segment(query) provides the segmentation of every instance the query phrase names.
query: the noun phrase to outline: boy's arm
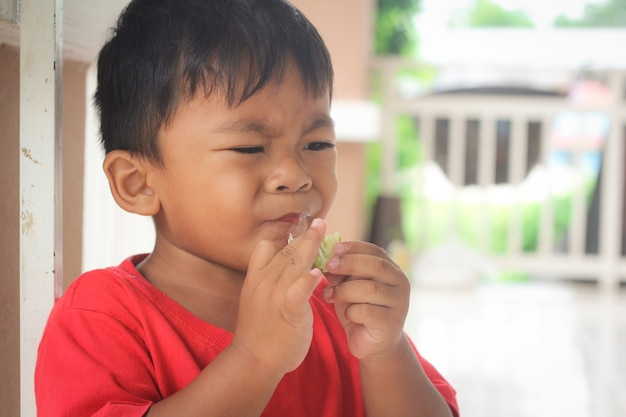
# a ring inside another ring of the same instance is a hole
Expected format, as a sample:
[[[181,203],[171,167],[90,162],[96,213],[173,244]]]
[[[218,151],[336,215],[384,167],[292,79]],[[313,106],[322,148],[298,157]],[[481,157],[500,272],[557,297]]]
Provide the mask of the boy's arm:
[[[386,416],[451,417],[453,413],[449,405],[434,385],[418,358],[417,354],[404,332],[403,328],[409,305],[410,287],[406,276],[382,249],[366,242],[343,242],[333,248],[334,256],[327,262],[328,278],[332,285],[325,290],[324,296],[327,301],[334,303],[338,318],[346,331],[350,352],[359,359],[364,403],[368,417]]]
[[[321,271],[310,268],[315,258],[319,246],[324,236],[325,224],[320,221],[313,221],[312,227],[280,251],[272,243],[265,241],[258,244],[252,255],[247,274],[241,291],[237,323],[231,344],[214,359],[188,386],[160,402],[153,405],[147,415],[151,417],[166,416],[257,416],[261,414],[283,376],[298,367],[308,352],[313,335],[313,315],[309,302],[312,293],[323,278]]]
[[[409,416],[413,417],[428,416],[453,416],[450,406],[435,387],[422,367],[412,347],[406,338],[403,338],[396,351],[387,357],[374,360],[360,360],[361,380],[365,405],[368,417],[383,416]]]
[[[283,375],[262,365],[248,352],[236,345],[230,345],[207,366],[188,386],[169,397],[152,405],[146,417],[171,416],[259,416],[267,405],[278,383]]]

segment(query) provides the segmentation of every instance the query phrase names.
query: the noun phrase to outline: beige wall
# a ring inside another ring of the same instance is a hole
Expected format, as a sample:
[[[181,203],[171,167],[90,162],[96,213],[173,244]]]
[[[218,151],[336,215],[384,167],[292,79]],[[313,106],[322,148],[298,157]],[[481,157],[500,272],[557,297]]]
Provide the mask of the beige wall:
[[[338,100],[363,100],[368,98],[368,70],[373,47],[373,25],[375,13],[375,0],[291,0],[315,25],[329,48],[335,71],[335,85],[334,98]],[[364,190],[365,166],[364,162],[365,144],[345,142],[338,145],[338,164],[339,192],[333,209],[328,219],[328,231],[340,231],[344,240],[365,239],[369,231],[364,208]]]
[[[82,258],[83,183],[86,101],[86,80],[88,65],[83,63],[68,61],[64,61],[63,81],[63,183],[63,281],[66,286],[82,272],[81,264]]]
[[[0,275],[0,367],[1,371],[0,390],[0,416],[19,416],[19,238],[19,98],[19,50],[0,44],[0,179],[0,231],[0,257],[4,269]]]
[[[0,179],[0,231],[0,257],[3,267],[0,281],[0,416],[19,416],[19,267],[19,88],[19,49],[0,43]],[[63,234],[64,254],[63,265],[65,283],[76,276],[80,270],[82,239],[82,200],[85,115],[85,80],[87,65],[67,60],[64,64],[63,91],[63,173],[64,177],[63,203],[64,229]]]
[[[375,0],[291,0],[315,25],[329,48],[335,69],[335,97],[342,99],[362,99],[367,98],[368,88],[368,67],[373,49],[373,26],[375,15]]]

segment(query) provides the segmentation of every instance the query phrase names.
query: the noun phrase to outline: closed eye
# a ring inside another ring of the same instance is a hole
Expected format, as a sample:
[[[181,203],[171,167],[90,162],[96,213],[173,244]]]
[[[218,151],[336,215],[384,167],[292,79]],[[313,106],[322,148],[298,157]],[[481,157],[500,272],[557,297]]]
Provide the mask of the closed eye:
[[[307,144],[304,149],[307,150],[315,151],[319,151],[327,149],[331,149],[335,147],[335,144],[331,142],[312,142],[308,144]]]
[[[263,147],[259,146],[244,146],[246,147],[241,147],[231,148],[230,150],[238,153],[245,154],[253,154],[264,153],[265,151]]]

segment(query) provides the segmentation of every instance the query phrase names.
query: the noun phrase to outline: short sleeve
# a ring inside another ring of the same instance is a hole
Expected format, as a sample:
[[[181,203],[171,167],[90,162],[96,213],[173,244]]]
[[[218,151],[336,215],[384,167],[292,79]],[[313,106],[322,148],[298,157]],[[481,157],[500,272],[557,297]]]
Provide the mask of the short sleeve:
[[[78,309],[67,309],[51,317],[40,344],[36,369],[35,380],[38,414],[47,417],[84,417],[89,416],[106,417],[142,417],[152,404],[160,399],[150,372],[150,358],[135,329],[129,329],[127,324],[101,312]]]

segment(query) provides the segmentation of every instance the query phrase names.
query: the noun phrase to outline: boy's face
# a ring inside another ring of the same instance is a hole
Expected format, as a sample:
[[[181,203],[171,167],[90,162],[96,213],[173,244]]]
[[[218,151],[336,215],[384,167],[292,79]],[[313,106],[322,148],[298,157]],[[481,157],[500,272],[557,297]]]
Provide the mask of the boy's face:
[[[154,177],[161,208],[155,219],[157,230],[157,250],[164,245],[185,258],[188,253],[200,259],[245,272],[253,247],[261,240],[270,240],[285,245],[290,233],[296,235],[308,226],[313,218],[327,215],[337,193],[335,135],[329,112],[329,95],[317,98],[305,93],[299,74],[295,71],[288,71],[282,83],[271,83],[261,91],[238,106],[229,108],[224,100],[215,93],[208,98],[201,96],[179,107],[170,124],[162,129],[159,140],[165,168],[155,168]]]

